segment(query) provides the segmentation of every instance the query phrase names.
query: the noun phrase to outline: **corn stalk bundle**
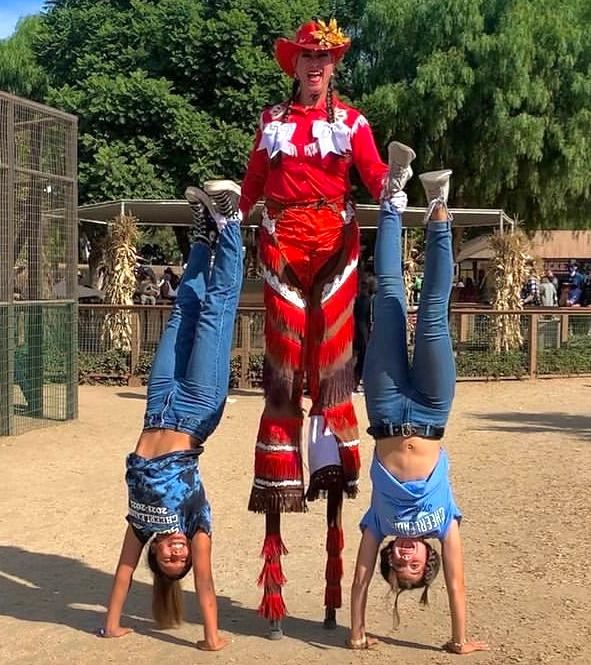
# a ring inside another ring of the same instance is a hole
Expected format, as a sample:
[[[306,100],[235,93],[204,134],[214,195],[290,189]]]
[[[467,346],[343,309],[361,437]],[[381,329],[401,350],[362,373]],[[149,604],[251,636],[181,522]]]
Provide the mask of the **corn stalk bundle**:
[[[494,294],[492,304],[494,310],[523,310],[521,299],[521,289],[527,278],[527,263],[529,256],[529,242],[523,233],[518,232],[511,234],[505,234],[495,233],[490,240],[490,244],[494,252],[494,257],[489,270],[493,282]],[[523,344],[523,336],[521,331],[519,315],[500,315],[493,318],[492,326],[495,351],[500,352],[520,349]]]
[[[414,336],[416,325],[416,314],[408,310],[415,305],[415,293],[414,288],[419,265],[418,260],[418,252],[414,238],[410,237],[407,252],[407,257],[404,262],[403,279],[408,314],[407,317],[407,344],[409,348],[414,344]]]
[[[105,303],[115,305],[132,305],[136,284],[135,270],[137,254],[135,249],[139,234],[135,217],[126,215],[117,217],[110,226],[106,239],[105,256]],[[111,348],[127,351],[131,350],[132,331],[131,312],[124,310],[109,313],[105,316],[101,340]]]

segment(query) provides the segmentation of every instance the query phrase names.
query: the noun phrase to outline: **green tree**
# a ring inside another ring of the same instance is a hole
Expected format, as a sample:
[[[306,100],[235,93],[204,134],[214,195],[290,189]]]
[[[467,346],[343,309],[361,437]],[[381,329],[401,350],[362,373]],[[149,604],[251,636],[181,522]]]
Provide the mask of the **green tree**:
[[[560,3],[543,0],[370,0],[364,9],[353,71],[353,94],[360,99],[382,142],[396,137],[417,147],[417,169],[437,168],[445,164],[455,170],[453,200],[460,205],[504,207],[533,227],[588,226],[591,209],[591,169],[591,36],[588,29],[591,5],[584,0],[571,0]]]
[[[261,107],[284,96],[288,83],[274,63],[271,46],[275,38],[322,8],[322,0],[297,0],[283,4],[272,0],[159,0],[52,0],[44,16],[42,33],[35,45],[38,61],[45,63],[50,81],[47,102],[80,116],[80,192],[83,202],[118,197],[179,197],[188,183],[219,176],[240,178]]]
[[[42,66],[37,62],[33,48],[35,38],[41,26],[41,18],[37,16],[32,16],[21,20],[17,25],[15,32],[11,37],[0,41],[0,88],[13,94],[35,100],[43,100],[47,90],[47,76]]]

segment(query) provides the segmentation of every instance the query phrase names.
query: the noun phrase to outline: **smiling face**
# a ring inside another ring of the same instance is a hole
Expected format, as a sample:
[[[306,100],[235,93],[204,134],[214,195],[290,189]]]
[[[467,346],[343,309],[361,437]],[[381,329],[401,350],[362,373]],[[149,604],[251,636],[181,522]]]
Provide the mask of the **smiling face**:
[[[328,51],[316,50],[303,50],[298,56],[295,65],[295,76],[300,82],[300,100],[302,104],[306,105],[325,98],[330,80],[334,70],[334,64],[332,56]]]
[[[424,542],[418,539],[404,538],[395,538],[391,551],[391,566],[398,579],[407,582],[416,583],[422,580],[425,570],[427,558],[427,548]]]
[[[186,536],[181,533],[175,533],[156,538],[151,545],[154,554],[159,568],[166,575],[170,577],[176,577],[180,575],[184,572],[191,560],[191,555],[190,544]]]

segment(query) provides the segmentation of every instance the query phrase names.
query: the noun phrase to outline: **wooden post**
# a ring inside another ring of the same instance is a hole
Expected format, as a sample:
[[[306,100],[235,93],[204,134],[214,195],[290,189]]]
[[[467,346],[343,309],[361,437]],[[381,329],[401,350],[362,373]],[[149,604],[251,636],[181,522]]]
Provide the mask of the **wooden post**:
[[[131,324],[131,339],[130,362],[128,382],[128,386],[136,387],[141,385],[141,379],[135,374],[139,363],[140,351],[140,328],[139,313],[130,310]]]
[[[529,374],[530,378],[535,378],[537,374],[538,348],[538,324],[539,314],[532,314],[530,317],[529,340],[528,349],[528,356]]]
[[[569,314],[562,314],[560,320],[560,339],[561,345],[568,343],[569,331]]]
[[[241,368],[239,384],[239,388],[245,389],[250,387],[249,372],[249,365],[251,349],[251,318],[249,314],[240,314],[241,346],[241,351],[240,355],[241,359]]]

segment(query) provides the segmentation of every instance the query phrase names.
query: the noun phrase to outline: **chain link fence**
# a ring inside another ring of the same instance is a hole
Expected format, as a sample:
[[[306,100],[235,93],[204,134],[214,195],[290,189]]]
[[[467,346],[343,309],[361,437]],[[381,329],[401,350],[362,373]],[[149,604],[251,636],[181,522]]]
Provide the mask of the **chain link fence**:
[[[76,324],[77,308],[77,121],[74,116],[0,92],[0,436],[14,434],[77,417]]]

